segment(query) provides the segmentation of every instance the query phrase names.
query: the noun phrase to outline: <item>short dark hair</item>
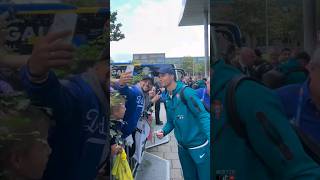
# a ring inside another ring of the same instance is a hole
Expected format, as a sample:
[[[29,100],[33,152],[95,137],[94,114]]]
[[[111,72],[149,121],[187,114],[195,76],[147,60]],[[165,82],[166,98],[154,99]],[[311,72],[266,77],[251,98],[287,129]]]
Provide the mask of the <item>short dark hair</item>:
[[[291,49],[287,48],[283,48],[281,51],[281,53],[286,51],[290,51],[291,53]]]

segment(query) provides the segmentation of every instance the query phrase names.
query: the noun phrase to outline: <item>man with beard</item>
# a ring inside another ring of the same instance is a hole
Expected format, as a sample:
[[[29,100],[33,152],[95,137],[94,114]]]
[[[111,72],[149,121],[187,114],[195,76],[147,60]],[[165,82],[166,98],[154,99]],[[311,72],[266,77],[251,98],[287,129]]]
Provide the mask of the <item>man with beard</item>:
[[[120,79],[115,84],[114,88],[119,91],[120,94],[126,96],[126,110],[125,115],[123,120],[126,123],[121,125],[121,130],[123,134],[123,138],[125,138],[132,134],[136,128],[138,120],[143,116],[143,112],[149,107],[152,102],[156,102],[159,98],[159,96],[156,96],[155,99],[150,100],[149,93],[150,92],[153,86],[153,77],[148,75],[144,76],[143,77],[137,84],[132,86],[128,86],[128,83],[132,82],[132,72],[128,72],[121,74]]]

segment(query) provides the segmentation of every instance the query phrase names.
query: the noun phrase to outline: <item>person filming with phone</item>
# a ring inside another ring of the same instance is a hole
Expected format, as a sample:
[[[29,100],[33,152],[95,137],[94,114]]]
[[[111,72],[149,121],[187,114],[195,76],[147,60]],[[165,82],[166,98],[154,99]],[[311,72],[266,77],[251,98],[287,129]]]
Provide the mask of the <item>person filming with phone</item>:
[[[129,85],[133,80],[133,68],[128,67],[126,72],[121,74],[119,80],[114,84],[114,88],[119,91],[120,94],[126,96],[126,110],[124,118],[125,124],[122,124],[120,128],[123,134],[123,138],[125,138],[132,134],[136,130],[138,120],[143,116],[143,114],[152,103],[157,101],[161,98],[159,94],[153,95],[155,96],[151,99],[148,93],[152,90],[154,81],[152,75],[144,75],[140,81],[136,84],[131,86]]]
[[[33,49],[32,54],[28,60],[26,65],[21,68],[21,78],[25,89],[30,97],[37,105],[47,107],[51,109],[53,113],[53,118],[55,121],[55,125],[49,129],[49,134],[48,141],[52,150],[43,178],[47,180],[68,179],[78,179],[93,180],[97,177],[99,164],[106,159],[106,155],[110,153],[109,130],[109,118],[107,112],[109,104],[106,97],[107,91],[107,76],[110,72],[106,63],[108,53],[106,49],[99,57],[94,57],[98,59],[93,67],[89,68],[86,72],[76,75],[65,80],[63,82],[59,80],[56,74],[53,70],[57,68],[67,67],[71,65],[74,59],[74,47],[70,44],[62,40],[70,36],[71,31],[63,31],[48,34],[38,40]]]

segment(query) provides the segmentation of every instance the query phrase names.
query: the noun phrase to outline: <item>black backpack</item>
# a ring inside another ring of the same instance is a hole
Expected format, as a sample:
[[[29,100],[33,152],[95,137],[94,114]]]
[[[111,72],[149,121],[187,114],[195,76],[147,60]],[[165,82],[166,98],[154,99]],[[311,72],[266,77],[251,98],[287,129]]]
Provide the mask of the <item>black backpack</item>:
[[[190,112],[192,112],[193,115],[196,116],[191,110],[187,103],[186,98],[184,94],[185,89],[188,87],[190,88],[190,87],[186,85],[186,86],[183,87],[180,91],[180,98],[183,104],[187,107]],[[204,106],[206,111],[209,113],[210,113],[210,108],[206,106],[204,101],[201,101],[203,105]],[[193,104],[197,107],[195,108],[199,108],[198,105],[199,104]],[[167,108],[165,104],[165,108],[167,111]]]
[[[245,123],[241,120],[237,111],[236,102],[236,90],[239,85],[242,81],[249,80],[257,82],[258,81],[250,77],[244,75],[240,75],[235,77],[228,83],[226,91],[226,109],[229,119],[229,123],[239,137],[245,139],[246,142],[249,142],[248,139],[246,130]],[[257,113],[257,117],[263,126],[267,128],[266,133],[272,141],[276,144],[287,159],[290,159],[290,150],[286,146],[283,141],[281,137],[274,129],[273,125],[269,123],[266,116],[262,113],[258,114]],[[320,145],[314,142],[309,136],[304,133],[297,127],[292,125],[302,144],[305,151],[314,161],[320,165]],[[267,129],[271,129],[272,133],[268,133]],[[250,142],[249,144],[249,148],[252,149]]]
[[[181,102],[182,100],[183,104],[185,104],[189,110],[189,106],[187,104],[186,97],[185,99],[184,90],[189,86],[184,86],[180,92]],[[204,101],[201,101],[203,105],[204,106],[206,111],[209,113],[210,113],[210,107],[207,106]]]

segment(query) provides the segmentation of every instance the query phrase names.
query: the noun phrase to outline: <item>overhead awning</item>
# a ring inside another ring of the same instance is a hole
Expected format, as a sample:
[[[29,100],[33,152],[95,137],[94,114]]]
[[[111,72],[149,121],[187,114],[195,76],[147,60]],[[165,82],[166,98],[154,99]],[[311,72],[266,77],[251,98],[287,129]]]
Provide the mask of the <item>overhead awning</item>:
[[[189,26],[200,25],[204,25],[205,14],[207,14],[207,15],[209,14],[204,12],[208,12],[209,4],[209,0],[183,0],[183,8],[182,12],[180,16],[179,26]]]
[[[211,17],[208,17],[209,23],[213,23],[213,12],[209,11],[214,9],[213,8],[214,5],[223,4],[229,4],[233,2],[233,0],[182,0],[182,5],[183,5],[180,17],[179,26],[189,26],[200,25],[204,25],[205,14],[207,14]],[[207,12],[209,13],[204,13]]]

